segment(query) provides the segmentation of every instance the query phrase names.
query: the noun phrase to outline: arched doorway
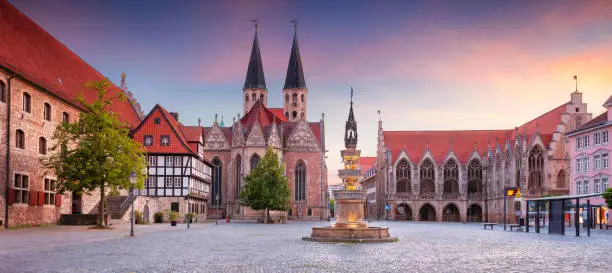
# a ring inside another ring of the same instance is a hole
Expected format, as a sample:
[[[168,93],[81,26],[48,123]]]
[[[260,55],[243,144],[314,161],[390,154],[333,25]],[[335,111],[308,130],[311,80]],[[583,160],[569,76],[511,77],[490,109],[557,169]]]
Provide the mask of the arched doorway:
[[[482,222],[482,209],[480,205],[476,204],[472,204],[468,209],[467,214],[467,221],[470,222]]]
[[[456,205],[452,204],[448,204],[443,210],[443,221],[446,222],[459,222],[460,220],[460,214],[459,210]]]
[[[435,210],[433,206],[429,204],[424,204],[419,211],[419,217],[420,221],[436,221],[436,214]]]
[[[395,220],[405,221],[406,220],[412,220],[413,214],[411,209],[408,204],[402,203],[396,207],[396,215]]]
[[[145,204],[143,211],[144,211],[143,214],[144,219],[145,223],[150,223],[150,219],[149,218],[150,212],[149,205],[147,204]]]

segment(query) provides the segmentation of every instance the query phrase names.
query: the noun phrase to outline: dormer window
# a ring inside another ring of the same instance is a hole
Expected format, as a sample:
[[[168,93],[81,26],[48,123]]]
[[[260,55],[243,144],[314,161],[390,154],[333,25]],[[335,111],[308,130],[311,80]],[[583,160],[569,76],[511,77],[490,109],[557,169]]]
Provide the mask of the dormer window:
[[[160,145],[163,146],[169,146],[170,144],[170,137],[167,135],[162,135],[160,139]]]
[[[158,125],[159,123],[160,125],[160,118],[154,118],[154,124]]]

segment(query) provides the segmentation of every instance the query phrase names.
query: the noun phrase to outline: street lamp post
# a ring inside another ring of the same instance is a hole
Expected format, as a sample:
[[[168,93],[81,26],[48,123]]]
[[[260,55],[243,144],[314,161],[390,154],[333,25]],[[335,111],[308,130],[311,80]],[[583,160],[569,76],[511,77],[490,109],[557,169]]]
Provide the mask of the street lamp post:
[[[187,215],[186,219],[187,217],[187,228],[190,229],[191,216],[190,211],[189,196],[187,196],[186,199],[187,208],[186,211],[187,209],[187,214],[185,215]]]
[[[130,220],[131,224],[130,233],[130,237],[133,237],[134,235],[134,220],[135,222],[134,215],[134,190],[136,183],[136,179],[137,179],[135,171],[132,171],[130,178],[131,185],[130,192],[131,204],[131,218]]]
[[[216,225],[218,225],[218,217],[219,203],[219,199],[220,197],[218,193],[217,194],[215,198],[216,202]]]

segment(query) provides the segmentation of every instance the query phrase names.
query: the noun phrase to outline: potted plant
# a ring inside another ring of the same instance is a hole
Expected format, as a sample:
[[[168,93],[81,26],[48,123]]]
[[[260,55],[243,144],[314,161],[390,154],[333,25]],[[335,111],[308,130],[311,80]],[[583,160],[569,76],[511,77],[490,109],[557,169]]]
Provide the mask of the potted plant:
[[[175,211],[170,211],[168,215],[169,219],[171,223],[171,226],[176,226],[177,224],[177,220],[179,216],[179,213]]]
[[[187,220],[188,221],[190,222],[188,223],[193,223],[196,216],[196,214],[192,212],[188,213],[185,216]]]
[[[154,222],[157,223],[162,223],[163,221],[163,213],[161,212],[156,212],[154,215]]]

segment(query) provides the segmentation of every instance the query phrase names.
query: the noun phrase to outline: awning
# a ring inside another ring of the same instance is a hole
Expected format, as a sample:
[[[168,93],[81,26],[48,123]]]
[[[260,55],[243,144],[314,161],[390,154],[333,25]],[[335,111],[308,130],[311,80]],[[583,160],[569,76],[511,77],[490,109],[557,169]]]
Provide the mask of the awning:
[[[529,201],[543,201],[560,200],[564,200],[571,199],[569,200],[586,198],[600,196],[604,194],[605,193],[591,193],[591,194],[571,195],[553,196],[540,198],[530,199],[526,199]]]

